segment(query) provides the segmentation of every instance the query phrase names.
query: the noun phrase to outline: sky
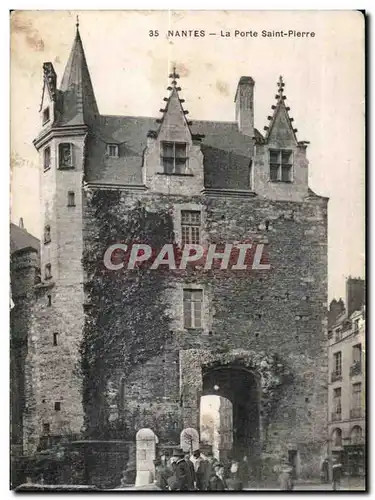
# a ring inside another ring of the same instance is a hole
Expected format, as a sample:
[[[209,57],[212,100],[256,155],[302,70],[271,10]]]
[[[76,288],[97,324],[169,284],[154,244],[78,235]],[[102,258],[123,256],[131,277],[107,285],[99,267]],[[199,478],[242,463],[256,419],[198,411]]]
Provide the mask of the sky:
[[[168,76],[174,63],[180,75],[181,97],[185,99],[184,107],[189,111],[189,119],[234,121],[234,96],[240,76],[251,76],[255,81],[255,125],[262,133],[274,101],[279,75],[284,76],[285,92],[299,140],[311,141],[307,151],[309,162],[309,185],[317,194],[329,197],[328,236],[328,299],[344,297],[346,276],[364,276],[365,186],[365,168],[364,19],[357,11],[68,11],[15,11],[11,17],[11,220],[17,224],[21,216],[27,230],[40,238],[42,221],[39,206],[39,182],[38,155],[31,142],[40,130],[39,108],[42,92],[42,62],[51,61],[60,80],[74,40],[76,16],[79,15],[80,31],[99,109],[102,114],[149,116],[159,117],[169,80]],[[314,32],[316,37],[275,38],[261,37],[262,30]],[[193,38],[166,38],[167,30],[205,30],[206,36]],[[234,30],[258,32],[258,37],[220,37],[220,31],[234,34]],[[150,31],[159,30],[159,37],[149,36]]]

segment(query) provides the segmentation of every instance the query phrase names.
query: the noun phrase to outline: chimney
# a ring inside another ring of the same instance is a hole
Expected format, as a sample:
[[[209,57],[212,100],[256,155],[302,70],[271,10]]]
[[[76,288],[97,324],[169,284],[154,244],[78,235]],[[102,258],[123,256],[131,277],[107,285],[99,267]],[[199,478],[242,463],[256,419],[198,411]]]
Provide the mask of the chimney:
[[[348,318],[355,311],[359,311],[365,303],[365,281],[360,278],[356,278],[348,277],[346,284],[346,301]]]
[[[19,227],[23,229],[24,229],[24,222],[22,216],[19,220]]]
[[[254,136],[254,89],[255,81],[250,77],[246,76],[242,76],[239,81],[234,101],[235,103],[235,115],[239,130],[243,134],[253,138]]]

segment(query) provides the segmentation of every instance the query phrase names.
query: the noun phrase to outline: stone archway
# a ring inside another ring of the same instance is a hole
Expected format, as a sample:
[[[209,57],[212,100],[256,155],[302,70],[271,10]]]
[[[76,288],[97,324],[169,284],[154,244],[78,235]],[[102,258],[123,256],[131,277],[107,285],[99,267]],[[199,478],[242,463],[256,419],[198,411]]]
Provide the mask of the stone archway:
[[[264,430],[267,425],[273,410],[277,404],[280,394],[284,386],[292,377],[287,368],[275,354],[268,354],[261,351],[257,352],[238,349],[229,350],[224,352],[199,349],[180,350],[180,393],[182,412],[183,427],[199,428],[199,418],[200,398],[207,389],[207,381],[204,385],[204,379],[211,372],[215,370],[244,370],[252,376],[252,383],[248,377],[248,388],[252,401],[256,403],[250,411],[257,411],[256,429],[247,434],[245,440],[248,445],[250,441],[250,435],[257,436],[258,449],[262,448]],[[239,410],[244,415],[245,409]]]
[[[214,367],[203,367],[203,377],[202,396],[211,395],[221,396],[231,402],[232,406],[233,437],[232,454],[239,458],[245,455],[254,457],[259,455],[260,451],[260,400],[259,381],[256,374],[240,365],[232,364]]]

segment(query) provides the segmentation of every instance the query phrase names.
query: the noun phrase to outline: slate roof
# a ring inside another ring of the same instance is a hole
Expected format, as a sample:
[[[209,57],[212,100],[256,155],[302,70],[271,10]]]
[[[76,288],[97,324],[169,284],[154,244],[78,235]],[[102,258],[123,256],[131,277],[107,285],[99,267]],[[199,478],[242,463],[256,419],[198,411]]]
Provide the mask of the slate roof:
[[[24,229],[12,223],[10,225],[10,249],[11,253],[20,250],[27,248],[33,248],[39,252],[40,244],[39,240]]]
[[[142,172],[143,154],[147,144],[147,135],[149,131],[156,131],[160,128],[155,118],[123,116],[100,116],[98,109],[78,27],[75,38],[58,93],[57,119],[54,124],[59,126],[88,125],[91,131],[87,146],[88,153],[84,180],[91,182],[129,184],[142,184]],[[236,122],[197,121],[193,120],[190,129],[192,134],[200,134],[205,136],[202,140],[201,145],[204,158],[205,187],[244,189],[249,186],[249,170],[253,153],[254,139],[240,133]],[[111,158],[106,155],[106,146],[109,143],[119,144],[119,158]],[[168,101],[181,89],[176,86],[179,77],[174,71],[171,75],[173,87],[168,87],[172,92]],[[262,138],[261,134],[256,130],[255,137]]]
[[[78,28],[77,28],[73,46],[63,76],[60,87],[59,97],[60,111],[57,123],[60,125],[77,125],[90,124],[96,117],[99,113],[92,84],[81,39]]]
[[[102,161],[98,161],[100,155],[88,160],[86,175],[86,180],[90,182],[96,181],[106,183],[114,182],[128,184],[142,184],[142,170],[143,154],[147,144],[147,133],[151,130],[157,130],[158,126],[155,118],[147,117],[111,116],[100,116],[97,123],[92,129],[93,141],[99,144],[113,143],[119,145],[119,158],[106,158]],[[240,133],[236,122],[223,122],[192,120],[191,133],[205,135],[201,142],[201,147],[204,158],[205,184],[208,187],[239,188],[244,189],[248,183],[250,162],[253,155],[253,142],[251,138]],[[255,136],[262,135],[255,129]]]

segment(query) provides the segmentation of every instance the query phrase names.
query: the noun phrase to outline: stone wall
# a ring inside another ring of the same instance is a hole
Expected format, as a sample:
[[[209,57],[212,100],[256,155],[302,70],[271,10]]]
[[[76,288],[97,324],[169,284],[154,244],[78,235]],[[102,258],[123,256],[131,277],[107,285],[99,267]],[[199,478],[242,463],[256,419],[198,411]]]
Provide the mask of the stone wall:
[[[152,212],[166,207],[173,216],[181,203],[201,204],[204,213],[205,231],[210,242],[239,242],[249,239],[268,242],[271,270],[246,272],[239,276],[232,271],[196,272],[169,277],[169,291],[162,297],[150,296],[150,301],[163,301],[170,317],[170,340],[162,353],[150,358],[144,365],[135,367],[131,372],[116,375],[116,385],[122,376],[125,381],[126,404],[122,411],[128,421],[134,421],[134,435],[138,427],[151,427],[155,407],[159,407],[158,420],[164,412],[166,421],[178,422],[182,430],[180,373],[177,364],[180,349],[207,349],[214,351],[239,348],[278,354],[293,373],[294,381],[282,398],[265,435],[264,452],[280,457],[290,446],[301,448],[302,470],[317,470],[318,450],[326,443],[326,386],[327,363],[325,350],[327,297],[327,200],[312,195],[303,202],[272,201],[254,197],[241,198],[234,196],[168,196],[123,192],[118,208],[119,214],[125,213],[138,198]],[[200,330],[185,330],[181,321],[182,304],[178,294],[184,284],[191,281],[207,289],[208,328]],[[86,210],[86,244],[90,246],[90,235],[95,225],[95,217],[88,203]],[[313,449],[312,465],[308,463],[309,454],[304,449]]]

